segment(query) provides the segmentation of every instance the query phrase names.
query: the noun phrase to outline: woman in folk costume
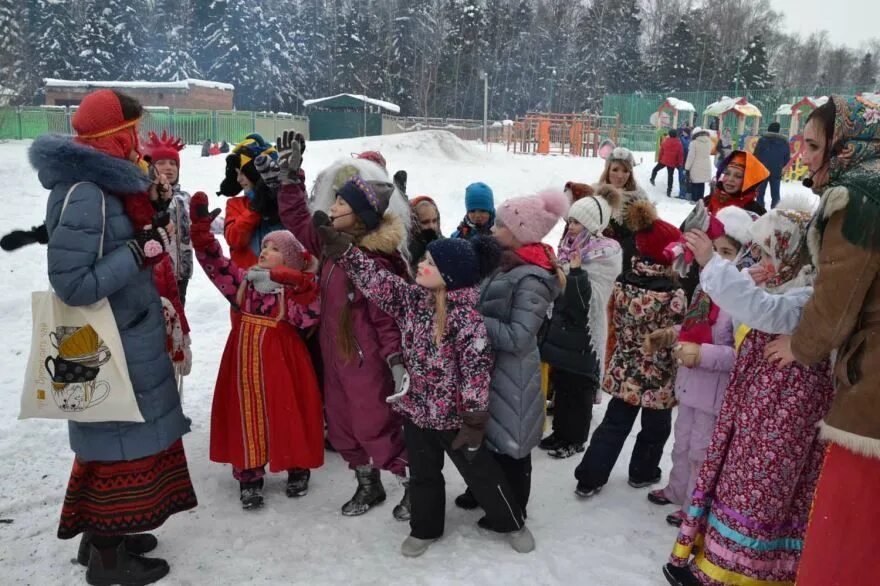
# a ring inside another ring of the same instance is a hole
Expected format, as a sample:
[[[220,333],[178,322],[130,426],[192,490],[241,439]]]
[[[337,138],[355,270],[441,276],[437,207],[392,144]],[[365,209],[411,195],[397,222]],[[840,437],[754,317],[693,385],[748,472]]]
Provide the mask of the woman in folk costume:
[[[558,248],[559,262],[569,277],[564,296],[555,305],[549,330],[542,345],[542,360],[552,366],[551,379],[556,394],[557,410],[553,420],[553,432],[539,443],[539,447],[548,451],[552,457],[569,457],[583,450],[591,417],[590,403],[595,402],[604,371],[608,324],[608,308],[615,281],[621,272],[622,250],[617,242],[602,235],[621,199],[619,191],[608,185],[602,185],[591,195],[583,196],[574,202],[568,212],[568,226]],[[582,316],[577,304],[584,296],[588,301]],[[579,277],[586,280],[585,286],[579,289]],[[573,327],[579,327],[582,331],[568,332]],[[578,267],[573,267],[572,259],[577,259]],[[566,184],[567,192],[572,184]]]
[[[642,426],[631,455],[629,467],[629,484],[634,488],[642,488],[659,482],[661,478],[660,462],[664,447],[672,428],[672,408],[675,403],[673,388],[676,366],[669,348],[649,352],[643,345],[643,338],[653,331],[678,324],[684,316],[686,305],[683,292],[671,275],[670,262],[664,250],[682,237],[679,229],[657,217],[656,207],[649,200],[632,203],[627,216],[628,227],[635,235],[635,243],[640,256],[634,260],[632,269],[624,274],[616,283],[613,298],[615,327],[618,333],[618,339],[602,382],[602,389],[613,397],[602,422],[594,432],[584,458],[575,471],[577,480],[576,495],[586,498],[598,494],[606,484],[636,420],[640,415]]]
[[[688,245],[702,266],[701,285],[711,299],[737,323],[751,328],[742,340],[714,432],[671,558],[664,571],[671,584],[695,584],[790,585],[794,583],[813,496],[826,445],[818,438],[818,424],[828,411],[834,392],[828,360],[811,367],[793,364],[780,369],[765,358],[765,352],[775,335],[793,332],[810,291],[814,271],[804,260],[806,230],[812,214],[812,198],[784,198],[778,207],[756,221],[749,232],[754,243],[761,248],[762,262],[751,274],[764,288],[759,288],[749,276],[711,252],[711,242],[704,233],[688,233]]]
[[[321,401],[316,379],[308,352],[299,331],[317,324],[320,305],[316,274],[317,262],[288,231],[280,230],[264,236],[262,251],[255,266],[245,270],[226,258],[210,227],[213,216],[209,213],[207,196],[200,192],[192,198],[192,237],[198,260],[209,278],[232,305],[232,327],[220,365],[212,409],[210,458],[216,462],[233,464],[233,476],[240,482],[240,500],[245,511],[263,506],[263,479],[267,463],[271,472],[288,471],[287,497],[298,497],[307,494],[310,469],[323,465],[323,422]]]
[[[157,546],[156,537],[145,533],[162,525],[169,516],[197,506],[181,438],[191,427],[183,413],[172,366],[165,349],[165,329],[160,298],[153,283],[152,266],[164,258],[160,229],[128,215],[127,200],[138,197],[148,202],[155,193],[140,162],[137,126],[144,110],[136,100],[110,90],[99,90],[86,96],[71,121],[77,137],[46,135],[35,140],[28,155],[44,187],[50,190],[46,215],[49,279],[59,299],[70,305],[85,305],[108,299],[118,326],[128,370],[143,422],[69,423],[70,446],[76,455],[61,515],[58,536],[66,540],[82,534],[77,560],[88,567],[85,579],[91,584],[149,584],[170,572],[165,560],[140,557]],[[69,191],[68,206],[61,211]]]
[[[812,114],[805,129],[806,150],[804,160],[809,169],[814,191],[821,194],[821,202],[806,239],[818,271],[813,296],[804,308],[802,319],[790,340],[781,340],[769,350],[772,360],[779,354],[804,364],[822,363],[836,349],[834,376],[836,391],[832,406],[820,426],[820,436],[829,443],[815,497],[797,581],[798,585],[819,586],[869,583],[880,577],[880,568],[873,536],[880,521],[880,508],[877,503],[880,486],[880,373],[876,364],[880,326],[880,223],[880,103],[864,98],[848,99],[836,96]]]
[[[342,506],[342,515],[361,516],[387,499],[379,470],[387,470],[396,475],[405,488],[401,501],[392,512],[399,521],[409,520],[409,499],[406,476],[407,457],[402,434],[402,421],[385,399],[403,388],[405,371],[401,354],[401,333],[394,319],[363,295],[340,267],[330,259],[323,259],[320,271],[322,314],[319,338],[323,364],[323,383],[329,441],[354,471],[358,487],[352,498]],[[354,236],[359,249],[385,269],[405,278],[410,271],[399,250],[407,248],[407,227],[410,217],[410,206],[396,191],[381,166],[368,160],[350,159],[332,166],[333,172],[324,171],[317,181],[313,192],[316,209],[323,211],[326,204],[335,230]],[[280,215],[284,224],[315,257],[320,258],[323,248],[306,197],[300,145],[289,131],[277,141],[281,150],[278,201]],[[388,211],[392,201],[401,200],[406,215],[400,216]],[[366,169],[367,179],[360,175],[357,169]]]

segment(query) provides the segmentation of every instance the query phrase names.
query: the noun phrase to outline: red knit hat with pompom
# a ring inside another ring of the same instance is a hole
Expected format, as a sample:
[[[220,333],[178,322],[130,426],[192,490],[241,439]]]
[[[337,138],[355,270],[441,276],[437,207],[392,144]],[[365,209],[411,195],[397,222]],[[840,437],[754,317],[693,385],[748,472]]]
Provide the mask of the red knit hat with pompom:
[[[636,232],[635,239],[636,248],[641,256],[646,257],[655,263],[667,266],[671,266],[671,261],[664,252],[667,246],[678,241],[682,237],[679,229],[658,217],[656,208],[653,203],[647,200],[640,200],[630,204],[627,210],[626,223],[630,230]]]

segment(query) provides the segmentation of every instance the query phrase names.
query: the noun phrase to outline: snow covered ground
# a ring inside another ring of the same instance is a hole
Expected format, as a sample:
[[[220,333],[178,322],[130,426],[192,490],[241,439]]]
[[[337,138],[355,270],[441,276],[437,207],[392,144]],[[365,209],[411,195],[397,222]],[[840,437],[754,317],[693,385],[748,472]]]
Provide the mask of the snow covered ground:
[[[647,490],[633,490],[625,482],[634,431],[603,493],[585,502],[575,498],[573,471],[580,458],[556,461],[535,449],[529,524],[537,539],[537,550],[529,555],[515,554],[501,537],[487,534],[475,526],[480,513],[458,510],[451,501],[465,486],[452,465],[448,464],[446,536],[419,559],[404,559],[398,552],[409,526],[393,521],[391,510],[403,491],[387,474],[383,477],[390,499],[382,506],[362,518],[342,518],[338,509],[355,491],[354,477],[337,455],[328,453],[326,465],[313,473],[310,495],[297,501],[285,498],[281,474],[268,478],[265,509],[257,513],[241,511],[237,486],[228,468],[208,461],[209,416],[214,379],[228,330],[228,307],[198,267],[188,293],[187,313],[193,328],[194,368],[186,382],[184,405],[194,430],[184,439],[200,507],[172,518],[158,533],[161,542],[156,554],[167,558],[173,567],[166,584],[411,584],[576,584],[646,586],[666,583],[658,571],[671,550],[676,533],[663,519],[674,508],[651,505],[646,499]],[[67,443],[66,422],[17,419],[21,383],[30,337],[30,291],[47,288],[45,249],[33,245],[14,254],[0,253],[0,327],[3,343],[0,358],[0,433],[0,519],[12,521],[0,524],[0,583],[45,585],[84,583],[83,570],[70,562],[77,544],[55,538],[60,507],[73,458]],[[450,233],[462,216],[464,186],[479,179],[493,187],[497,201],[547,187],[561,188],[567,180],[595,182],[604,164],[596,159],[511,155],[495,144],[492,153],[438,130],[411,134],[309,143],[303,165],[309,178],[337,158],[370,149],[381,149],[392,170],[407,169],[410,195],[429,194],[439,202],[444,233]],[[0,185],[4,186],[0,233],[42,223],[46,194],[26,160],[29,141],[0,143]],[[224,170],[224,158],[200,159],[197,146],[183,151],[181,179],[185,190],[209,192],[217,206],[223,203],[214,195]],[[665,187],[648,185],[653,153],[637,153],[637,179],[659,203],[660,215],[678,226],[691,206],[664,197]],[[607,400],[593,410],[593,429],[602,420]],[[547,240],[556,245],[562,229],[561,222]],[[783,185],[783,193],[805,190],[798,185]],[[668,473],[671,438],[662,466]]]

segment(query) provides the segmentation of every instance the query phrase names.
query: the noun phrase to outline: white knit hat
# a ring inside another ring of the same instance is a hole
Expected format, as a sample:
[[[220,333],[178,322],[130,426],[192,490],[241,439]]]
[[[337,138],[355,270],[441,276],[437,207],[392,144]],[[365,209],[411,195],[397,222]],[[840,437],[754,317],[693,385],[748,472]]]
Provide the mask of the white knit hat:
[[[619,207],[621,197],[619,191],[608,185],[601,185],[596,190],[596,194],[585,197],[573,203],[568,213],[568,218],[573,218],[584,226],[590,234],[596,235],[601,232],[608,226],[615,208]]]
[[[725,234],[735,240],[741,245],[744,245],[751,241],[750,232],[753,222],[753,218],[747,211],[735,206],[729,206],[717,212],[716,217],[724,227]]]

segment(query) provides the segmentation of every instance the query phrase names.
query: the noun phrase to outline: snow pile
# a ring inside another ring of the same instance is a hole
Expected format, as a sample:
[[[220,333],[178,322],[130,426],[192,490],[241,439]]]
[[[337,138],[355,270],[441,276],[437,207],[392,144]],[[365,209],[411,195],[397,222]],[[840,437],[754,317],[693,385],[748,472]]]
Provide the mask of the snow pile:
[[[666,101],[673,108],[678,111],[696,112],[696,110],[693,104],[689,102],[676,98],[672,97],[668,97]]]
[[[101,81],[67,80],[46,78],[43,80],[47,88],[80,88],[84,89],[101,88],[122,88],[145,89],[187,89],[191,86],[195,86],[230,91],[234,91],[234,85],[226,83],[195,79],[185,79],[180,81],[168,82],[122,81]]]
[[[344,93],[332,96],[320,98],[305,100],[302,103],[304,107],[307,107],[342,97],[347,97],[374,105],[394,113],[400,113],[400,107],[397,105],[390,102],[372,98],[362,95]]]
[[[662,583],[659,570],[671,551],[676,532],[663,521],[672,508],[649,505],[645,490],[635,490],[626,485],[628,460],[638,426],[630,437],[605,490],[589,502],[575,499],[573,471],[580,458],[556,461],[535,450],[529,525],[537,540],[537,550],[531,555],[516,555],[502,538],[487,534],[475,526],[481,513],[458,510],[451,501],[465,486],[452,465],[446,466],[447,500],[446,536],[418,560],[403,559],[398,552],[409,526],[395,522],[390,513],[403,491],[389,475],[383,474],[389,501],[361,519],[342,518],[338,509],[355,491],[354,477],[337,455],[328,452],[326,466],[313,472],[311,493],[301,500],[284,497],[284,475],[268,476],[265,510],[255,513],[240,510],[237,487],[228,468],[208,461],[208,433],[214,380],[229,328],[228,306],[197,266],[188,294],[187,314],[193,329],[193,372],[185,381],[184,406],[194,428],[184,439],[200,507],[173,518],[157,532],[161,542],[156,554],[168,558],[173,570],[163,584],[186,585],[207,583],[306,583],[314,585],[581,584],[586,571],[595,586],[650,586]],[[0,453],[5,469],[0,478],[0,518],[12,520],[12,524],[0,524],[0,556],[4,583],[52,585],[83,583],[83,569],[69,562],[78,544],[55,539],[59,513],[73,458],[63,421],[17,420],[20,391],[30,340],[30,291],[48,288],[45,247],[31,246],[12,254],[0,253],[0,328],[5,334],[0,366]],[[310,187],[317,172],[338,158],[371,149],[382,150],[391,171],[408,170],[410,195],[429,194],[439,203],[444,234],[450,233],[463,215],[464,188],[473,181],[484,181],[494,188],[496,201],[548,187],[561,188],[566,181],[595,182],[604,168],[601,159],[509,155],[502,147],[490,152],[441,131],[308,143],[303,162]],[[0,233],[41,224],[47,195],[27,161],[28,140],[0,143],[0,184],[16,187],[3,193],[7,203],[0,219]],[[201,158],[198,147],[181,151],[183,188],[209,192],[212,205],[223,206],[225,199],[214,195],[224,172],[224,157]],[[678,226],[691,208],[689,204],[664,197],[665,185],[652,188],[648,182],[654,153],[636,153],[638,180],[657,202],[662,217]],[[603,419],[605,404],[594,408],[592,429]],[[562,232],[561,222],[546,240],[555,246]],[[804,189],[798,184],[783,184],[783,194]],[[669,470],[670,437],[662,467]]]

